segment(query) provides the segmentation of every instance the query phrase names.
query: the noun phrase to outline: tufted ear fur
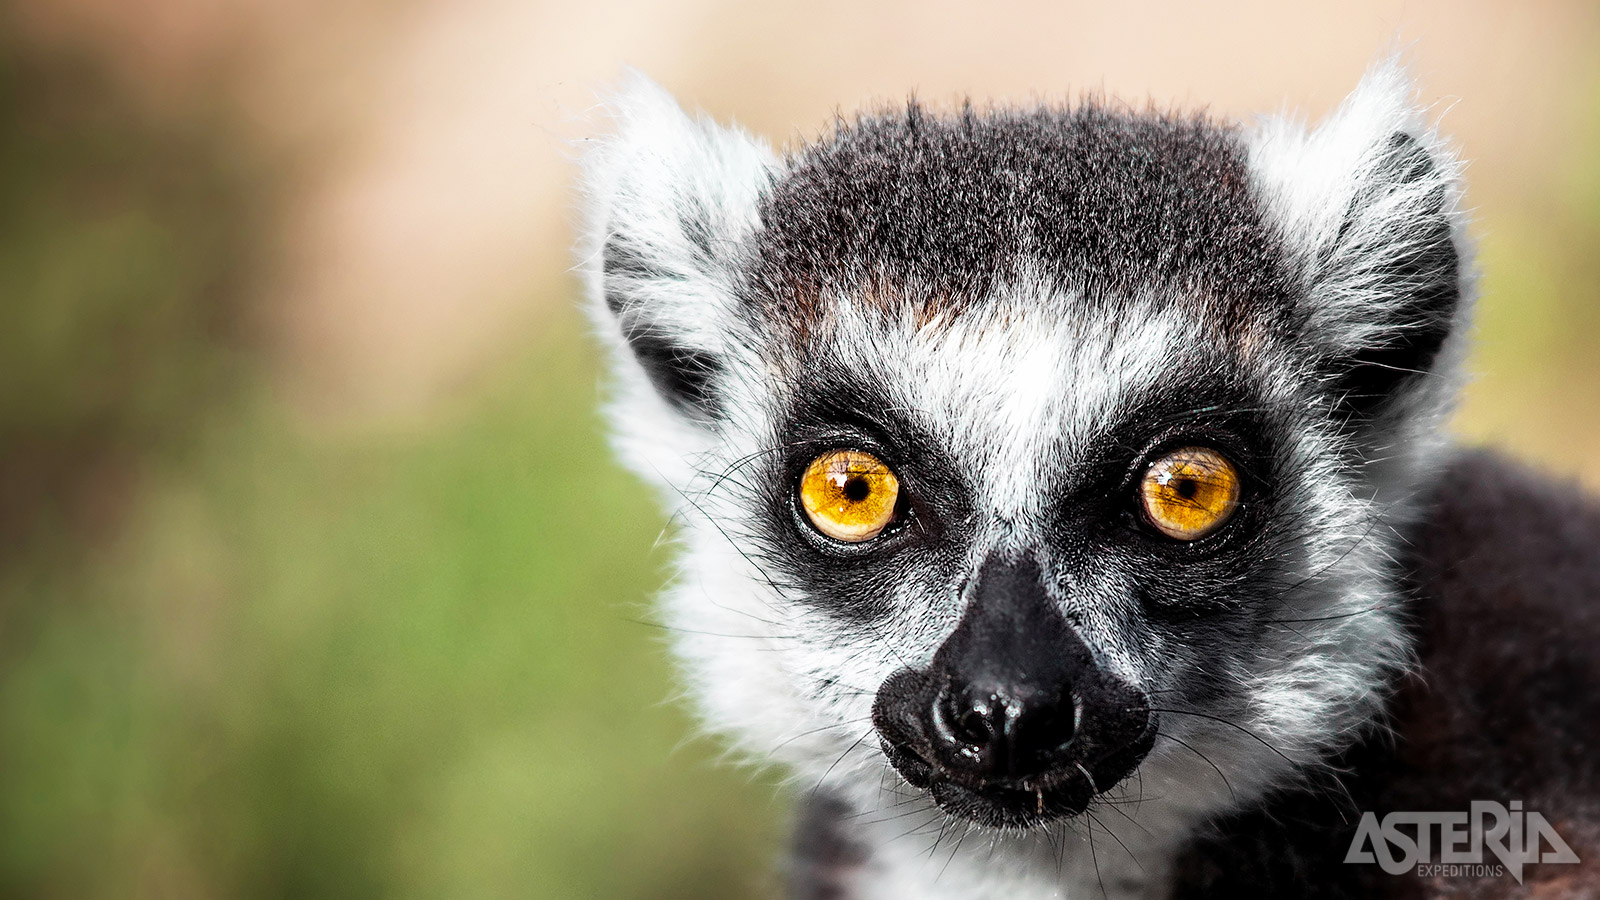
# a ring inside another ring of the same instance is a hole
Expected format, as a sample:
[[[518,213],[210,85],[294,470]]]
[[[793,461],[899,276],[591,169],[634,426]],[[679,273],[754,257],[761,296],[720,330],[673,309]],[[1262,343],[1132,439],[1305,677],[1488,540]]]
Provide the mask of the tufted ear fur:
[[[616,122],[613,134],[597,141],[584,157],[584,184],[588,200],[585,252],[593,313],[604,329],[619,337],[658,396],[684,419],[697,426],[713,425],[721,413],[717,385],[737,322],[730,272],[741,240],[756,224],[757,203],[779,163],[766,145],[736,129],[723,128],[704,118],[692,121],[664,90],[638,73],[631,73],[606,106]]]
[[[1411,79],[1397,61],[1391,60],[1372,68],[1355,91],[1325,123],[1309,133],[1296,121],[1279,119],[1267,122],[1251,137],[1251,165],[1268,215],[1299,259],[1303,302],[1296,321],[1299,340],[1319,354],[1319,370],[1346,411],[1365,418],[1404,405],[1407,396],[1438,393],[1420,389],[1426,375],[1441,369],[1441,352],[1462,310],[1468,287],[1458,183],[1460,165],[1416,107]]]

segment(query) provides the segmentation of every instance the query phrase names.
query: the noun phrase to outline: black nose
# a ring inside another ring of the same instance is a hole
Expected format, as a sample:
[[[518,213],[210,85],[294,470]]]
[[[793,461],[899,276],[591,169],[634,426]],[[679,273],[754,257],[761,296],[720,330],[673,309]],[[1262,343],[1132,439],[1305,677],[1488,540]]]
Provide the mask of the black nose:
[[[936,763],[980,781],[1014,782],[1064,767],[1066,750],[1079,735],[1084,687],[1092,688],[1096,666],[1087,648],[1074,633],[1047,592],[1042,571],[1031,558],[996,558],[986,561],[967,590],[968,606],[959,624],[934,656],[929,673],[932,696],[919,714]]]
[[[878,688],[872,714],[887,759],[909,784],[924,789],[947,812],[996,827],[1029,827],[1084,811],[1094,796],[1127,778],[1153,746],[1155,724],[1143,692],[1104,667],[1053,598],[1051,581],[1032,558],[995,555],[986,560],[963,589],[964,613],[925,667],[906,667],[890,675]]]
[[[982,779],[1020,779],[1050,770],[1060,752],[1072,742],[1081,712],[1068,682],[1045,688],[1022,683],[976,685],[968,683],[950,683],[936,695],[931,712],[932,733],[949,746],[944,758],[966,767]]]

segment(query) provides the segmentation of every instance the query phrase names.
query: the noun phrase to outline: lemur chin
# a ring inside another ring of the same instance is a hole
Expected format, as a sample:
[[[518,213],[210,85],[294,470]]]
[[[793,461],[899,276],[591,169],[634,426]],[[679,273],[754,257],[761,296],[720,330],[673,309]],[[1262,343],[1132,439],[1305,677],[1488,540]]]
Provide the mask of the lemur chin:
[[[785,765],[801,802],[790,882],[793,897],[1417,897],[1448,890],[1584,892],[1584,866],[1538,861],[1519,874],[1407,872],[1345,860],[1365,812],[1468,810],[1472,801],[1518,801],[1547,819],[1580,859],[1600,858],[1600,765],[1592,746],[1600,718],[1600,510],[1589,500],[1445,438],[1474,283],[1455,156],[1418,107],[1404,71],[1379,64],[1331,117],[1313,129],[1287,117],[1243,125],[1104,102],[930,111],[915,103],[869,113],[782,153],[738,129],[687,117],[662,90],[635,76],[610,103],[615,129],[586,153],[587,237],[581,254],[596,328],[615,365],[610,413],[618,451],[678,523],[680,570],[661,601],[700,718],[751,760]]]

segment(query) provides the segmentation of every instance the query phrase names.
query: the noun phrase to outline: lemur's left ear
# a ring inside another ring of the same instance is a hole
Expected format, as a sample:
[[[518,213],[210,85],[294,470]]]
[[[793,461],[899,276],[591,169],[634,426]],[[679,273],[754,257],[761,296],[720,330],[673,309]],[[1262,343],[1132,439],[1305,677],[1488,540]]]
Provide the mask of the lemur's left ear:
[[[716,381],[723,368],[732,330],[737,326],[729,269],[742,239],[755,226],[758,200],[771,181],[778,162],[766,145],[736,129],[722,128],[707,119],[691,120],[665,91],[638,73],[632,73],[607,105],[616,120],[615,132],[584,154],[584,179],[587,196],[588,275],[597,318],[622,339],[660,397],[693,423],[708,424],[719,416]]]
[[[1298,258],[1304,300],[1298,322],[1299,339],[1322,352],[1322,370],[1345,408],[1359,414],[1374,414],[1416,377],[1432,371],[1460,310],[1466,288],[1458,178],[1460,165],[1425,120],[1406,71],[1392,59],[1375,67],[1328,121],[1309,134],[1296,123],[1280,119],[1266,123],[1251,137],[1251,166],[1269,217]]]

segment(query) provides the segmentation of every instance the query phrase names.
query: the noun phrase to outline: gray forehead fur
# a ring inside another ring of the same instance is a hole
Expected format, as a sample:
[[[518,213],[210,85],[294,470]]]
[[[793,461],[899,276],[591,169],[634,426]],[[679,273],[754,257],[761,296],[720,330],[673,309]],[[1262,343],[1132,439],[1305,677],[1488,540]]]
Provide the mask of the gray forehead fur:
[[[843,292],[929,306],[931,315],[958,314],[994,295],[995,285],[1028,277],[1041,297],[1086,296],[1115,305],[1137,296],[1149,300],[1205,298],[1212,314],[1229,323],[1281,318],[1289,287],[1282,248],[1261,215],[1247,164],[1248,149],[1238,128],[1199,116],[1123,110],[1092,101],[1078,106],[976,110],[969,104],[957,114],[930,114],[913,100],[905,109],[862,117],[796,154],[761,203],[749,264],[751,293],[778,319],[808,321],[823,314],[818,305]]]

